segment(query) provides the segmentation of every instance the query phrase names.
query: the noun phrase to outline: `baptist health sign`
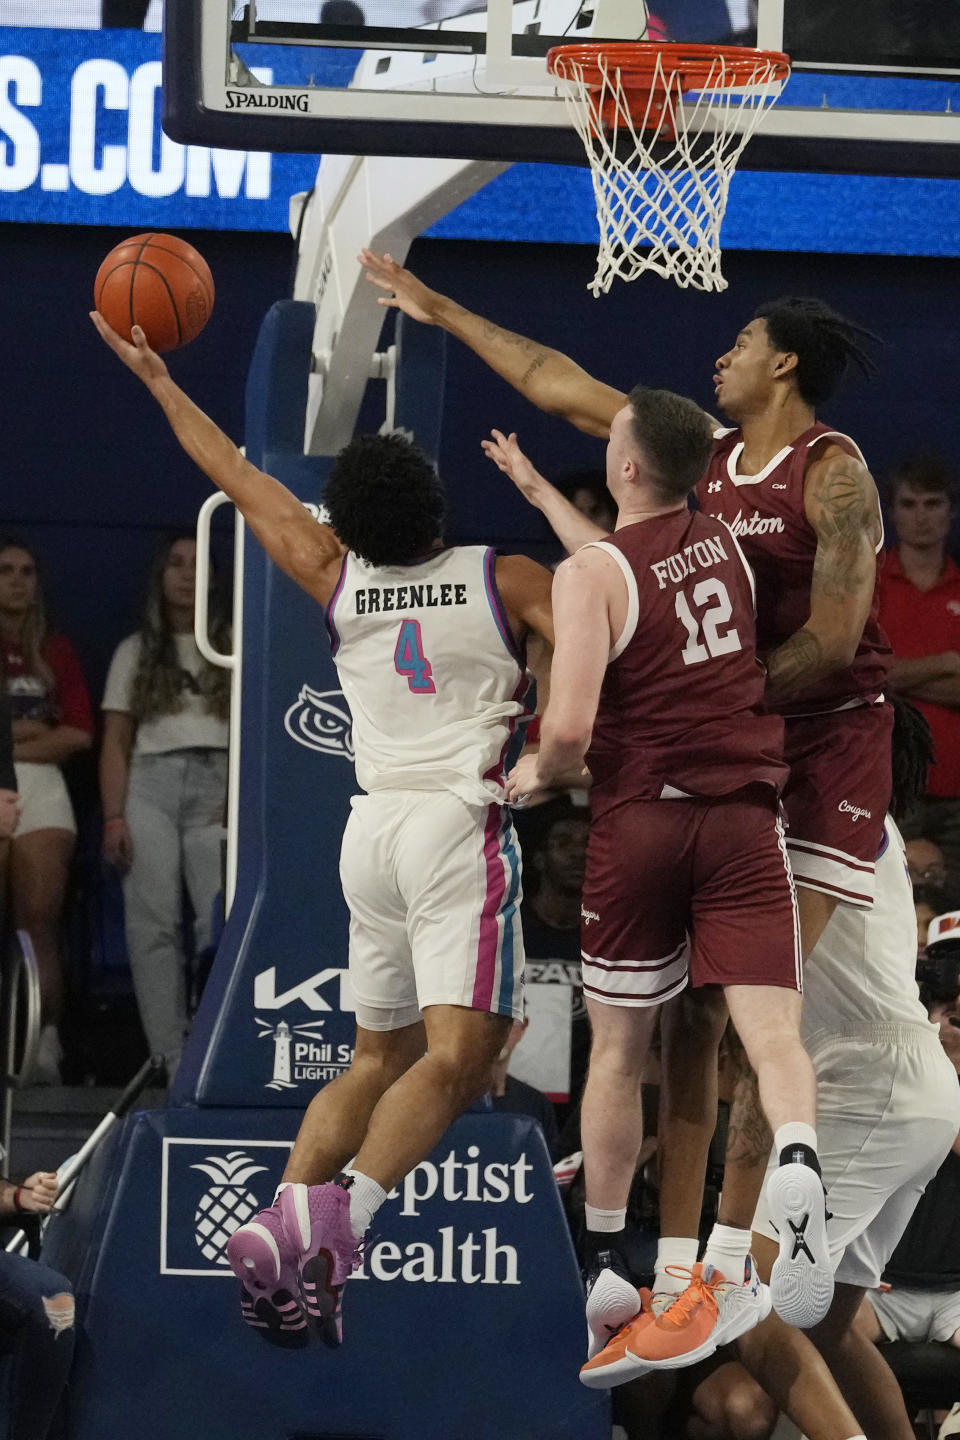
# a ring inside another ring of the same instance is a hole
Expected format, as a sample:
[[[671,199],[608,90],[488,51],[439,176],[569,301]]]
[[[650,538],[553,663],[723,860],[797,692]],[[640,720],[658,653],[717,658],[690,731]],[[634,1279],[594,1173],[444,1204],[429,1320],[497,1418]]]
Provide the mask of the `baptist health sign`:
[[[161,133],[161,36],[137,31],[52,30],[0,27],[0,220],[169,228],[182,227],[286,231],[290,196],[313,185],[318,164],[316,155],[284,155],[180,146]],[[279,55],[274,70],[256,70],[262,79],[278,77],[286,57]]]

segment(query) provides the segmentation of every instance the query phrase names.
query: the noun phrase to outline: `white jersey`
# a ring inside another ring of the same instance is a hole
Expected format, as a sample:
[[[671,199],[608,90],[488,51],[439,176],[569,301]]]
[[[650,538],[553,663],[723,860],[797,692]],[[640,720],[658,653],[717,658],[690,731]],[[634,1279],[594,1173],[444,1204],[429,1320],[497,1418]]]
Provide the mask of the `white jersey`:
[[[888,814],[881,849],[876,862],[875,902],[870,910],[843,904],[837,907],[803,969],[802,1035],[811,1054],[842,1033],[859,1027],[895,1024],[920,1027],[939,1045],[939,1029],[930,1022],[920,1001],[915,975],[917,952],[917,931],[911,884],[907,871],[902,836]]]
[[[495,551],[485,547],[455,547],[437,551],[410,566],[371,566],[349,551],[326,615],[336,667],[352,716],[357,779],[366,792],[388,790],[451,791],[471,805],[503,800],[503,764],[510,739],[525,708],[521,701],[528,684],[523,657],[519,654],[495,583]]]

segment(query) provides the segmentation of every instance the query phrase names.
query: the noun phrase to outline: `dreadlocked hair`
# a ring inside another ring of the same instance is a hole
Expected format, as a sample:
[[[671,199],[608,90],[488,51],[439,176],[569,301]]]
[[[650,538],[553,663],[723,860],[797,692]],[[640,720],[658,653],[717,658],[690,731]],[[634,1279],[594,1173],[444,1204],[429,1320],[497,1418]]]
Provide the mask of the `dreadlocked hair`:
[[[891,700],[894,713],[894,723],[892,737],[892,793],[890,809],[895,819],[899,820],[910,811],[926,792],[928,770],[936,757],[929,724],[919,710],[901,697],[893,696]]]
[[[147,597],[139,626],[140,650],[131,690],[131,713],[138,722],[160,715],[179,713],[184,707],[181,672],[175,633],[171,625],[163,594],[163,576],[172,547],[181,540],[195,538],[189,531],[170,535],[158,550],[150,575]],[[196,680],[207,712],[219,719],[228,719],[230,699],[230,672],[211,665],[205,659]],[[230,649],[230,625],[215,585],[211,592],[209,607],[209,636],[214,647],[221,651]]]
[[[765,303],[755,313],[754,318],[764,320],[773,350],[794,353],[797,357],[797,386],[802,399],[810,406],[817,407],[832,398],[844,379],[852,361],[868,379],[876,370],[875,364],[864,348],[864,341],[879,343],[879,337],[861,325],[841,315],[816,298],[787,296]]]

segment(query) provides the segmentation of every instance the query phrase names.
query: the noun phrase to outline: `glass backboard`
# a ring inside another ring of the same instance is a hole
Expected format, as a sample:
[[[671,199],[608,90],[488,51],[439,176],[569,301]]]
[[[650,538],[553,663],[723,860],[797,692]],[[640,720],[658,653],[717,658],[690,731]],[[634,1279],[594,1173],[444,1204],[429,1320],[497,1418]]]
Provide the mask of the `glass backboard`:
[[[541,160],[583,164],[583,148],[569,123],[561,93],[547,71],[546,54],[555,44],[617,40],[752,44],[790,53],[795,73],[742,157],[742,168],[957,177],[960,173],[960,10],[937,0],[862,0],[842,7],[833,0],[689,0],[633,0],[258,0],[167,0],[164,48],[164,129],[176,140],[227,148],[492,160]]]

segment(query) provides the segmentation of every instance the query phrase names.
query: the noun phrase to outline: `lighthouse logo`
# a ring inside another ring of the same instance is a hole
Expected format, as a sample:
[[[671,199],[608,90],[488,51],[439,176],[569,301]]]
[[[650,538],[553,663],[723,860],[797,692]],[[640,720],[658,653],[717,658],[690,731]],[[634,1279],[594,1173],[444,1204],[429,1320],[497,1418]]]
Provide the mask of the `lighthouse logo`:
[[[319,1020],[293,1026],[283,1019],[275,1024],[258,1016],[256,1020],[260,1038],[272,1041],[274,1049],[272,1075],[264,1087],[274,1091],[295,1090],[302,1081],[329,1080],[335,1078],[348,1067],[352,1058],[352,1048],[349,1044],[337,1043],[324,1038],[324,1020]]]

